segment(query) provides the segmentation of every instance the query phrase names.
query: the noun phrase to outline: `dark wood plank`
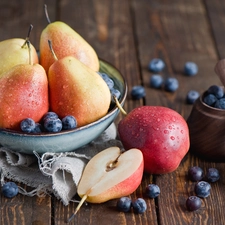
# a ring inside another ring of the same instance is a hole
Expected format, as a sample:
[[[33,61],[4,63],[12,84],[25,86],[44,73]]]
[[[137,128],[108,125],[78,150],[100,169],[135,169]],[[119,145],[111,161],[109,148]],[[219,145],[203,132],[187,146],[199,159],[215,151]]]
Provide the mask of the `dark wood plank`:
[[[35,225],[46,224],[51,224],[51,199],[49,196],[43,197],[29,197],[19,194],[17,196],[11,199],[8,199],[0,195],[0,224],[3,225],[9,225],[7,224],[18,225],[16,224],[25,225],[30,224]],[[30,190],[30,189],[23,185],[18,183],[18,185],[25,189]]]
[[[138,65],[138,61],[133,33],[133,19],[130,10],[131,5],[129,1],[105,1],[101,0],[93,1],[82,0],[75,3],[71,1],[64,2],[60,7],[61,9],[60,19],[67,23],[85,38],[95,49],[99,57],[108,61],[118,68],[127,80],[129,91],[133,85],[140,84],[141,80]],[[148,208],[148,213],[141,215],[137,215],[130,213],[125,214],[117,212],[115,208],[116,204],[116,200],[113,200],[99,205],[91,204],[82,207],[78,213],[74,221],[74,224],[98,224],[100,220],[102,224],[150,224],[157,224],[155,205],[154,201],[147,200]],[[63,224],[64,222],[74,210],[77,204],[71,204],[65,209],[57,200],[55,203],[55,223],[59,224]],[[143,178],[143,185],[134,194],[130,196],[133,199],[143,196],[144,189],[147,184],[151,182],[153,176],[147,175]],[[124,109],[128,112],[135,107],[142,104],[142,101],[132,101],[129,94]],[[118,115],[117,122],[121,119],[122,115]],[[68,10],[73,11],[73,14],[68,14]]]
[[[206,10],[207,8],[207,14],[209,18],[209,22],[211,25],[212,32],[214,36],[215,40],[216,48],[218,52],[219,56],[220,60],[221,59],[225,58],[225,49],[224,40],[225,20],[225,2],[222,0],[211,1],[209,0],[205,0]]]
[[[46,2],[51,20],[61,20],[67,23],[85,38],[95,49],[100,58],[107,60],[118,68],[127,80],[129,92],[134,85],[143,84],[146,89],[147,97],[142,101],[133,101],[128,91],[127,100],[124,107],[127,112],[140,105],[162,105],[174,109],[187,119],[192,106],[185,104],[185,97],[190,88],[203,92],[210,84],[221,84],[214,72],[214,66],[218,59],[224,57],[225,47],[223,42],[224,14],[224,4],[222,0],[211,1],[207,0],[203,1],[198,0],[182,1],[174,0],[170,1],[162,0],[126,0],[122,1],[98,0],[94,1],[84,0],[75,1],[70,0],[64,1],[10,1],[2,0],[0,4],[0,41],[12,37],[25,37],[30,23],[34,25],[30,40],[38,50],[39,38],[42,30],[47,24],[42,5]],[[102,204],[89,204],[83,206],[71,224],[141,224],[166,225],[187,224],[222,225],[225,220],[224,212],[225,204],[224,184],[225,176],[223,172],[225,168],[225,164],[208,162],[189,153],[184,159],[178,169],[172,173],[159,176],[144,174],[141,186],[130,196],[133,200],[140,196],[146,199],[148,207],[147,212],[142,215],[138,215],[131,213],[118,213],[115,207],[116,199]],[[66,207],[57,199],[48,197],[42,198],[18,195],[15,199],[7,199],[0,196],[0,224],[31,224],[35,225],[46,224],[64,224],[78,204],[72,203]],[[187,172],[188,168],[197,164],[205,170],[211,167],[216,167],[221,173],[221,180],[213,185],[210,197],[202,200],[203,204],[202,208],[195,212],[187,212],[185,205],[187,197],[194,194],[193,190],[194,184],[187,179]],[[156,57],[162,58],[166,63],[166,69],[161,73],[165,78],[171,76],[179,79],[180,87],[176,93],[168,93],[162,90],[155,90],[149,87],[149,81],[151,74],[147,68],[149,61]],[[144,190],[147,185],[154,182],[158,184],[161,190],[159,198],[155,200],[147,199],[144,195]],[[196,62],[200,68],[197,77],[184,77],[183,70],[184,63],[190,60]],[[122,117],[120,113],[116,120],[117,124]]]
[[[173,109],[177,111],[187,120],[192,106],[185,104],[185,98],[188,91],[192,89],[202,92],[212,84],[221,84],[214,72],[214,67],[218,59],[217,52],[214,45],[214,41],[208,21],[204,6],[201,1],[140,1],[132,1],[133,5],[139,51],[141,70],[143,77],[143,82],[147,92],[146,105],[162,105]],[[199,165],[205,170],[210,167],[216,167],[222,172],[224,169],[225,164],[212,164],[188,154],[180,166],[175,172],[165,175],[155,177],[157,183],[161,189],[161,193],[158,199],[158,203],[159,212],[158,217],[160,225],[171,224],[223,224],[224,219],[223,210],[224,206],[223,195],[223,180],[212,186],[212,195],[203,201],[203,207],[197,212],[191,213],[186,210],[185,203],[188,196],[193,195],[193,183],[189,182],[186,175],[188,168],[195,165]],[[147,69],[148,62],[155,57],[163,58],[166,63],[166,68],[161,74],[165,77],[176,77],[179,81],[180,86],[176,93],[167,93],[162,90],[156,90],[149,88],[149,79],[151,75]],[[183,66],[186,61],[193,61],[197,63],[199,67],[199,72],[197,76],[193,77],[186,77],[183,73]],[[214,17],[212,22],[216,23],[216,18]]]
[[[27,34],[30,23],[34,26],[30,37],[30,41],[38,50],[40,33],[47,23],[44,13],[43,7],[45,3],[51,3],[52,8],[49,9],[49,15],[55,19],[56,15],[55,13],[56,5],[56,1],[38,1],[34,2],[30,1],[19,1],[15,0],[11,1],[2,0],[0,3],[0,41],[11,38],[19,37],[20,38],[25,38]],[[30,197],[19,195],[12,199],[7,199],[0,195],[0,225],[17,224],[24,225],[31,224],[35,225],[46,224],[44,225],[51,224],[52,220],[51,215],[51,197],[47,196],[43,198],[35,197]],[[25,187],[21,184],[25,188]]]
[[[9,1],[3,0],[0,4],[1,4],[0,11],[0,41],[6,39],[19,37],[20,38],[25,38],[27,34],[30,24],[34,25],[32,32],[30,36],[30,41],[38,50],[39,46],[39,40],[41,32],[45,27],[47,25],[47,21],[44,12],[44,4],[50,5],[52,7],[48,7],[48,12],[51,19],[54,20],[57,18],[56,11],[56,7],[57,5],[55,0],[53,1],[48,0],[46,1],[39,1],[35,2],[27,1]]]

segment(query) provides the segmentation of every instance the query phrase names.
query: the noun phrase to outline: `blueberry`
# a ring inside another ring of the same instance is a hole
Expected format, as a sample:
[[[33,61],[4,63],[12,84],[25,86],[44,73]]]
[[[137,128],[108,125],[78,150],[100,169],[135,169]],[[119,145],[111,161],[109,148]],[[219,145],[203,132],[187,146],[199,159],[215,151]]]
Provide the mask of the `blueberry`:
[[[18,186],[13,182],[8,182],[6,183],[2,186],[1,191],[4,196],[8,198],[12,198],[16,196],[18,193]]]
[[[179,85],[179,83],[177,79],[175,78],[167,78],[165,81],[164,87],[166,91],[170,92],[174,92],[178,89]]]
[[[158,185],[154,184],[150,184],[146,187],[145,192],[145,194],[150,198],[154,198],[158,197],[160,193],[160,189]]]
[[[184,66],[184,74],[188,76],[193,76],[197,74],[198,72],[198,67],[196,63],[192,62],[186,62]]]
[[[204,175],[203,172],[202,168],[198,167],[199,166],[196,166],[189,168],[188,172],[188,176],[190,180],[196,182],[194,181],[198,181],[202,180]]]
[[[198,197],[200,197],[205,198],[209,196],[210,194],[211,185],[207,182],[205,181],[201,181],[195,184],[195,192]]]
[[[117,205],[116,206],[119,211],[124,212],[129,212],[131,208],[131,204],[132,202],[130,198],[126,197],[122,197],[117,201]]]
[[[186,99],[187,104],[192,104],[198,99],[200,95],[199,92],[198,92],[194,90],[190,90],[187,94]]]
[[[147,205],[144,199],[140,198],[139,198],[134,201],[132,201],[132,205],[134,212],[135,213],[140,214],[144,213],[147,209]]]
[[[222,99],[218,99],[215,103],[214,107],[220,109],[225,109],[225,98],[220,98]]]
[[[153,58],[155,59],[152,59],[149,63],[148,67],[151,72],[157,72],[155,73],[162,71],[164,69],[165,65],[164,61],[158,58]]]
[[[46,131],[51,132],[60,132],[62,129],[62,121],[58,118],[48,118],[44,120],[44,127]]]
[[[200,198],[196,196],[190,196],[186,201],[186,206],[189,211],[195,211],[201,207],[201,203],[202,203]]]
[[[219,99],[223,97],[224,96],[224,92],[223,88],[217,85],[213,85],[209,87],[207,91],[208,94],[212,94],[215,95],[216,98]]]
[[[70,115],[66,116],[62,119],[62,128],[63,130],[67,130],[71,129],[76,128],[77,124],[77,122],[74,116]]]
[[[133,86],[131,91],[131,95],[133,99],[138,100],[144,97],[145,97],[146,93],[145,92],[145,88],[143,86],[139,85],[135,86]]]
[[[215,182],[219,180],[220,179],[220,175],[218,170],[215,168],[209,168],[206,174],[206,180],[209,182]]]
[[[30,118],[25,118],[27,119],[22,120],[20,124],[20,127],[23,132],[29,133],[33,132],[33,131],[35,128],[35,122],[34,120]]]
[[[43,117],[43,121],[49,118],[58,119],[58,115],[54,112],[47,112]]]
[[[43,130],[43,128],[41,124],[39,123],[35,123],[35,127],[33,131],[31,132],[34,133],[41,133]]]
[[[157,74],[155,74],[151,76],[150,81],[150,87],[155,88],[161,88],[163,83],[163,79],[161,75]]]
[[[120,98],[121,94],[122,93],[118,90],[114,88],[113,87],[110,91],[112,96],[115,96],[118,100]]]
[[[110,90],[114,87],[114,82],[106,73],[102,73],[98,72],[98,73],[103,79],[106,83]]]
[[[203,98],[203,102],[210,106],[213,106],[217,100],[216,96],[212,94],[208,94]]]

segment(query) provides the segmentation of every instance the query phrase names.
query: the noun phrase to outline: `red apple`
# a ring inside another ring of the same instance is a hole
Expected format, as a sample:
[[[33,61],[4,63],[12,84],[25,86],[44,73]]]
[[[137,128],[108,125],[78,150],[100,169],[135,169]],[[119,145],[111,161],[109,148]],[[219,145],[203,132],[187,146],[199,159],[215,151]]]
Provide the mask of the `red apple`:
[[[189,131],[187,124],[183,117],[175,111],[166,107],[156,106],[143,106],[134,109],[119,122],[118,127],[118,132],[125,149],[136,148],[142,151],[144,159],[144,170],[149,173],[154,174],[163,174],[171,172],[177,169],[181,161],[188,151],[190,146]]]

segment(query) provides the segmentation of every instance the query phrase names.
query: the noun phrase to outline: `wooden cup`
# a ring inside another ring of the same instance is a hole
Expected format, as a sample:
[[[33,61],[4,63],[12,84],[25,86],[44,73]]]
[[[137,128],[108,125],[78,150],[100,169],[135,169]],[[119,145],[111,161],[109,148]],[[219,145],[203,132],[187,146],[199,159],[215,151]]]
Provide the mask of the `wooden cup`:
[[[225,162],[225,110],[211,107],[204,103],[203,100],[205,93],[202,94],[195,102],[193,106],[192,110],[187,120],[187,123],[189,127],[190,139],[190,151],[202,158],[212,161],[219,162]]]

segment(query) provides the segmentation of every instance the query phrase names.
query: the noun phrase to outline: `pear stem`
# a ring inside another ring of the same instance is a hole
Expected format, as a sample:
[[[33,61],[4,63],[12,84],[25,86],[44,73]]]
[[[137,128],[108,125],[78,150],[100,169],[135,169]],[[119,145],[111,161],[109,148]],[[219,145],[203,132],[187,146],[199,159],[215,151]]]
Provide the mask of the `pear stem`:
[[[123,109],[116,96],[114,95],[113,94],[113,98],[117,106],[120,110],[122,113],[122,114],[127,115],[127,112]]]
[[[55,60],[57,61],[58,59],[54,51],[52,46],[52,42],[49,40],[48,39],[48,43],[51,51]]]
[[[51,21],[49,17],[47,9],[47,5],[45,3],[44,5],[44,9],[46,18],[48,23],[49,23],[50,25]]]
[[[27,41],[29,40],[30,34],[33,28],[33,26],[34,25],[30,24],[27,36],[25,39],[25,41],[23,45],[20,47],[22,48],[26,47],[24,46],[27,45]]]
[[[89,196],[87,194],[83,196],[77,207],[75,211],[70,217],[67,221],[67,223],[70,223],[81,207],[87,198]]]
[[[31,54],[31,51],[30,42],[28,39],[26,42],[28,47],[29,55],[29,64],[32,65],[33,65]]]

